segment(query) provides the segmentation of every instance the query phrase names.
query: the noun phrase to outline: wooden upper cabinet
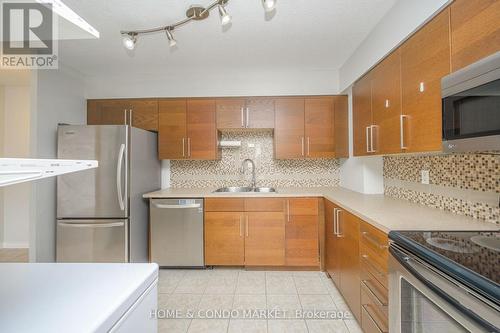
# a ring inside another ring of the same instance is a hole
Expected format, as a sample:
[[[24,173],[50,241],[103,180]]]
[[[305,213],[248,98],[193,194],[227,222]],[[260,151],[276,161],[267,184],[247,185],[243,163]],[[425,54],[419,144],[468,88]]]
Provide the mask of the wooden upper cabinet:
[[[274,133],[275,155],[275,159],[293,159],[305,157],[305,147],[304,124],[305,119],[304,114],[304,98],[295,98],[280,98],[275,100],[275,135]]]
[[[348,96],[334,96],[334,131],[335,157],[340,158],[349,158],[349,142],[348,119]]]
[[[452,71],[458,70],[487,56],[500,51],[500,1],[496,0],[455,0],[451,5],[451,17]]]
[[[335,157],[335,146],[334,123],[334,104],[333,97],[318,97],[314,98],[305,98],[305,153],[306,157],[321,158],[331,158]]]
[[[246,100],[246,118],[245,122],[247,128],[254,129],[271,129],[275,128],[275,101],[273,98],[259,97],[251,97]]]
[[[151,131],[158,131],[158,100],[129,100],[130,107],[132,114],[132,126],[143,129]]]
[[[187,159],[203,159],[207,160],[219,158],[216,124],[216,102],[212,99],[187,99],[187,136],[186,140],[187,148]]]
[[[129,124],[132,120],[132,126],[143,129],[153,131],[158,131],[158,101],[155,99],[119,99],[115,100],[89,100],[87,104],[87,124],[92,125],[122,125]]]
[[[217,129],[238,129],[245,128],[245,114],[246,100],[238,98],[222,98],[216,100],[216,109]]]
[[[411,152],[436,151],[441,150],[442,122],[441,78],[450,73],[450,11],[448,7],[401,46],[402,110],[404,118],[403,127],[403,137],[402,144],[404,151]]]
[[[286,266],[319,266],[319,235],[318,224],[319,204],[317,198],[295,198],[287,200],[286,242]]]
[[[184,159],[187,155],[186,142],[187,130],[186,126],[187,118],[187,105],[185,99],[168,99],[168,100],[159,100],[159,134],[158,138],[159,156],[160,160],[167,159]]]
[[[353,85],[353,148],[355,156],[360,156],[371,155],[371,150],[372,124],[373,124],[372,115],[371,72],[370,72]]]
[[[375,153],[380,154],[401,153],[400,129],[401,113],[401,56],[399,48],[382,61],[372,72],[372,102],[373,132],[373,146]]]
[[[243,265],[245,260],[244,229],[244,213],[240,212],[206,212],[204,221],[205,257],[205,265]]]
[[[251,212],[246,213],[245,230],[245,265],[252,266],[281,266],[285,264],[285,217],[283,212]]]

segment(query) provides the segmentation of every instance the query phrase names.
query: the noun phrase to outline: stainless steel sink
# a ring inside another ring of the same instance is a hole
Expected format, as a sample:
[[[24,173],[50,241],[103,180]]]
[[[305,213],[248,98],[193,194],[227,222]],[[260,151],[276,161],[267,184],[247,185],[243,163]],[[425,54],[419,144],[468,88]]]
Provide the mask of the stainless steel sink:
[[[224,187],[216,190],[213,192],[220,193],[270,193],[274,193],[277,191],[273,188],[267,187],[258,187],[254,188],[250,187]]]

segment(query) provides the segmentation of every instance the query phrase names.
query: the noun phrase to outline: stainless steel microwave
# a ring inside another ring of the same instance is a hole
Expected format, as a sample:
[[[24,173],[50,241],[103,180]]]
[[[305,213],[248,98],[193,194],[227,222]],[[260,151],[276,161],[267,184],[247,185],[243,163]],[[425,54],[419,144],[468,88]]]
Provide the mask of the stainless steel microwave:
[[[442,79],[442,89],[443,103],[442,107],[443,151],[448,152],[500,152],[500,51],[492,55],[447,76]]]

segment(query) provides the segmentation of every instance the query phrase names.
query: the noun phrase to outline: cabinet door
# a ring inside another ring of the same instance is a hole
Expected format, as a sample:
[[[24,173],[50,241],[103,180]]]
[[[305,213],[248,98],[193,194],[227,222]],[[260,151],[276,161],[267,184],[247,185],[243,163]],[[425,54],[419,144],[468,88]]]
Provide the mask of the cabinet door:
[[[205,265],[244,265],[244,213],[238,212],[205,212],[205,219],[204,229],[205,237]]]
[[[286,240],[286,265],[291,266],[319,266],[319,251],[318,208],[318,199],[314,198],[296,198],[287,200]]]
[[[245,114],[246,118],[245,122],[247,128],[256,129],[271,129],[275,128],[275,102],[273,98],[257,97],[253,97],[246,100],[246,112]]]
[[[187,101],[187,158],[192,159],[204,159],[209,160],[218,158],[218,148],[216,124],[216,104],[214,99],[193,99]]]
[[[229,98],[223,99],[216,99],[216,111],[217,129],[239,129],[245,127],[245,99]]]
[[[245,248],[245,265],[250,266],[281,266],[285,264],[285,216],[283,212],[251,212],[246,213]]]
[[[319,158],[330,158],[335,157],[334,118],[334,106],[332,97],[319,97],[315,98],[305,98],[305,137],[306,143],[305,153],[306,157]]]
[[[404,151],[411,152],[436,151],[441,150],[442,122],[441,78],[450,72],[450,41],[449,8],[447,8],[408,40],[401,48],[402,88],[402,111],[404,116],[403,137],[403,146],[408,148]]]
[[[87,114],[87,121],[88,125],[124,125],[127,123],[129,114],[128,113],[130,106],[128,100],[96,100],[88,102],[88,107],[91,107]]]
[[[158,100],[129,100],[128,102],[132,111],[132,126],[146,130],[153,131],[158,131]]]
[[[374,141],[373,146],[375,153],[380,154],[401,153],[400,129],[401,113],[401,65],[400,50],[398,49],[382,61],[372,72],[372,109],[374,129]]]
[[[363,156],[371,154],[371,137],[370,126],[374,123],[372,122],[371,91],[371,74],[370,72],[353,85],[353,142],[354,156]]]
[[[275,151],[275,159],[288,159],[301,158],[305,157],[304,117],[304,99],[300,98],[281,98],[276,100],[275,121],[275,133],[274,137]]]
[[[361,308],[360,299],[361,295],[360,290],[360,275],[359,252],[359,219],[353,215],[343,210],[340,211],[338,224],[341,237],[340,250],[340,266],[341,273],[340,290],[353,315],[360,321],[361,317]]]
[[[185,99],[173,99],[169,100],[159,100],[159,159],[182,159],[186,158],[186,119],[187,115]]]
[[[334,133],[335,153],[335,157],[340,158],[349,158],[349,143],[348,120],[348,96],[334,96]]]
[[[473,1],[467,0],[455,0],[451,6],[452,70],[455,71],[479,60],[487,56],[500,51],[500,1],[496,0],[477,0]]]
[[[329,201],[325,199],[325,241],[326,245],[325,262],[325,267],[328,273],[337,287],[340,288],[340,283],[341,279],[340,272],[340,240],[335,233],[336,230],[334,225],[335,221],[335,211],[338,207]]]

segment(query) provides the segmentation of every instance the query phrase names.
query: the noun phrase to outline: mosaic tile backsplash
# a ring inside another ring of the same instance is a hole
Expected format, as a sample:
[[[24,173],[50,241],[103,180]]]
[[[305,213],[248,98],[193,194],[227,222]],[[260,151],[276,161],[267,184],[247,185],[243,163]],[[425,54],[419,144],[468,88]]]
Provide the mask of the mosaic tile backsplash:
[[[245,167],[244,175],[240,172],[242,161],[247,158],[254,160],[257,174],[257,186],[284,187],[301,187],[338,186],[340,181],[340,162],[336,159],[292,160],[276,160],[272,157],[274,152],[272,131],[261,131],[257,132],[224,132],[221,140],[241,141],[241,148],[223,148],[222,153],[222,159],[214,161],[171,161],[170,171],[171,175],[170,183],[173,188],[208,187],[241,186],[248,186],[251,181],[251,167]]]
[[[445,210],[494,223],[500,224],[500,210],[499,206],[500,190],[500,156],[491,154],[453,154],[449,155],[397,156],[384,156],[384,186],[386,195]],[[429,170],[430,178],[430,185],[421,185],[421,170]]]

